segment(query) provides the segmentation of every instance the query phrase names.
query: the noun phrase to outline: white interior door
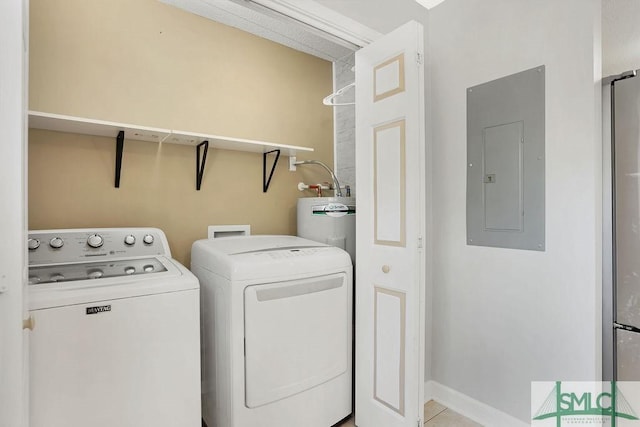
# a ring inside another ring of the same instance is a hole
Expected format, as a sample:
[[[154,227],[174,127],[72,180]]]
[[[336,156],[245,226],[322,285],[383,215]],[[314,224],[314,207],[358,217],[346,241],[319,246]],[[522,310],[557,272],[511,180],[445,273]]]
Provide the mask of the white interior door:
[[[424,400],[424,322],[425,259],[421,249],[424,226],[425,138],[423,43],[423,29],[421,24],[412,21],[357,52],[356,60],[356,180],[358,191],[358,217],[356,229],[356,424],[360,427],[389,427],[421,425]]]

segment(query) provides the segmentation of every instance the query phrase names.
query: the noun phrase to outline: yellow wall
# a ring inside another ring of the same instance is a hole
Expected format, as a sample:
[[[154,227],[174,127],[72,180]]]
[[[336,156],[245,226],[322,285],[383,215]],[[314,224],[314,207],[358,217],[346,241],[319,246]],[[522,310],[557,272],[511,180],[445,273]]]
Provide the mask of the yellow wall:
[[[331,108],[322,105],[321,99],[333,90],[331,63],[180,10],[153,0],[31,0],[29,109],[141,125],[261,140],[315,148],[315,153],[297,154],[300,159],[316,159],[333,164],[333,133]],[[321,169],[311,166],[288,172],[287,158],[281,157],[268,192],[262,194],[262,154],[210,149],[201,191],[195,191],[195,147],[125,141],[121,187],[114,189],[115,140],[104,138],[34,130],[29,133],[29,229],[88,227],[155,226],[166,231],[175,258],[189,266],[191,242],[206,237],[208,224],[251,224],[253,234],[295,234],[295,207],[298,196],[297,181],[317,182],[330,180]]]

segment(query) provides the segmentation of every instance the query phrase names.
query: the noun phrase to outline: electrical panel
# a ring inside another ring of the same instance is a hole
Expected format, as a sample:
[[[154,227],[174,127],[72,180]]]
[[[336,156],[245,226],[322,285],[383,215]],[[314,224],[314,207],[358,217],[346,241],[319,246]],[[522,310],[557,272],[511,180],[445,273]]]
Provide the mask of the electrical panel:
[[[545,247],[545,66],[535,68],[472,87],[467,90],[467,244],[472,245],[544,251]]]

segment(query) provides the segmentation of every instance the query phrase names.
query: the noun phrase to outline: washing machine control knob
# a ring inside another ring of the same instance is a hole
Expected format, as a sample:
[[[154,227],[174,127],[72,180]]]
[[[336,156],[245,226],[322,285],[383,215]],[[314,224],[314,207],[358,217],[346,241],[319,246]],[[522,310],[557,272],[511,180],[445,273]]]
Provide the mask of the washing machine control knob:
[[[63,274],[57,273],[55,273],[50,276],[50,280],[54,282],[56,282],[63,281],[65,278]]]
[[[39,248],[40,244],[40,240],[31,238],[29,238],[28,241],[28,249],[31,250],[35,250]]]
[[[149,245],[153,244],[154,240],[154,236],[150,234],[146,234],[143,238],[143,242],[148,245]]]
[[[62,238],[58,237],[55,237],[51,239],[49,243],[50,247],[57,249],[61,248],[64,244],[64,240]]]
[[[94,234],[90,236],[89,236],[87,240],[87,244],[91,247],[94,248],[98,248],[102,246],[104,242],[104,240],[102,236],[98,234]]]
[[[104,274],[104,273],[102,270],[98,269],[94,269],[90,271],[89,271],[87,275],[89,279],[97,279],[101,278]]]
[[[131,235],[127,235],[124,239],[124,243],[128,246],[131,246],[135,244],[136,240],[135,236],[130,234]]]

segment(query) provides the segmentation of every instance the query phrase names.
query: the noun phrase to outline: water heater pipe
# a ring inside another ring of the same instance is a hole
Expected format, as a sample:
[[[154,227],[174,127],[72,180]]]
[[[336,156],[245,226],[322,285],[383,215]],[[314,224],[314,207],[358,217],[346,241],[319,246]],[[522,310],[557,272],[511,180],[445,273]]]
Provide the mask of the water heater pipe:
[[[342,197],[342,193],[340,185],[336,176],[334,173],[327,165],[320,161],[314,160],[306,160],[302,161],[297,161],[293,163],[295,166],[302,165],[311,164],[318,165],[322,167],[330,174],[334,184],[334,191],[336,197]]]
[[[331,190],[331,188],[329,185],[321,184],[316,184],[308,185],[303,182],[299,182],[297,187],[299,191],[303,191],[309,189],[316,190],[317,195],[318,197],[322,197],[322,190]]]

